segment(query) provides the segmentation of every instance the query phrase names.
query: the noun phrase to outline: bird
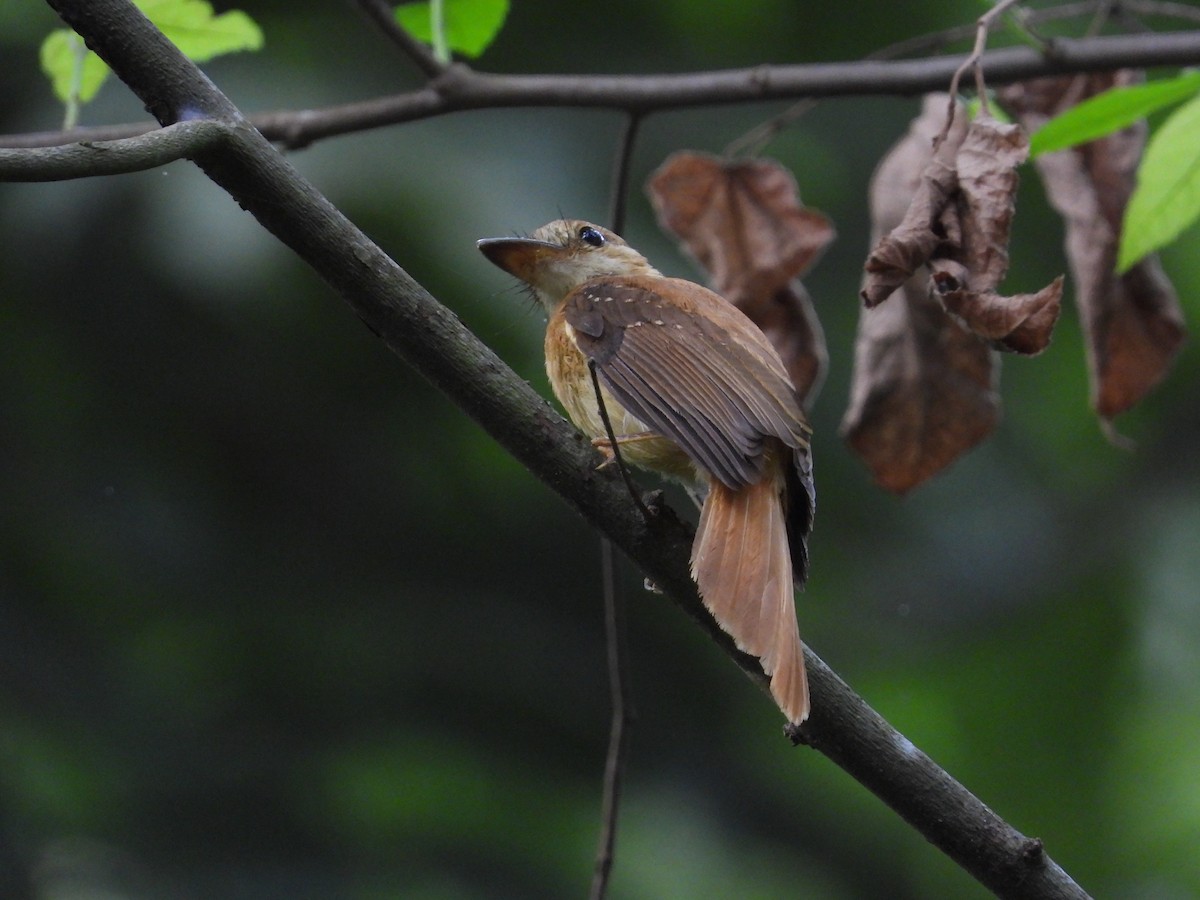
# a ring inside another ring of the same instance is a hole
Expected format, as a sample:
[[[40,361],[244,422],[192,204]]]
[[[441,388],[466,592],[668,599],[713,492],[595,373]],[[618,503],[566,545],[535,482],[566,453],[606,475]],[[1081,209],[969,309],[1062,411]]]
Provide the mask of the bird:
[[[702,602],[739,649],[759,659],[773,698],[790,723],[797,726],[809,716],[810,699],[793,589],[804,584],[808,571],[808,539],[815,509],[810,426],[780,356],[758,327],[729,301],[700,284],[663,275],[616,233],[584,220],[558,219],[537,229],[528,237],[490,238],[476,242],[484,257],[525,284],[548,314],[545,342],[546,368],[552,391],[576,426],[590,438],[607,465],[619,451],[620,460],[679,481],[703,499],[689,564]],[[613,447],[599,407],[593,370],[617,446]]]

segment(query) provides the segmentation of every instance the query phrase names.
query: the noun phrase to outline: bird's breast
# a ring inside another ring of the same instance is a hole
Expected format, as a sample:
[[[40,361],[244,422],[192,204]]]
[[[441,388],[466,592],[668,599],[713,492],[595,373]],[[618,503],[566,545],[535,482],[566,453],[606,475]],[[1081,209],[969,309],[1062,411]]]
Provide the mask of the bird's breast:
[[[546,331],[545,349],[547,373],[553,392],[575,425],[591,438],[608,438],[597,401],[591,374],[585,357],[578,347],[560,308],[551,318]],[[627,462],[691,484],[700,479],[696,467],[680,447],[668,438],[659,436],[655,438],[620,442],[621,458]],[[602,385],[601,394],[615,435],[619,438],[650,432],[647,426],[624,408]]]

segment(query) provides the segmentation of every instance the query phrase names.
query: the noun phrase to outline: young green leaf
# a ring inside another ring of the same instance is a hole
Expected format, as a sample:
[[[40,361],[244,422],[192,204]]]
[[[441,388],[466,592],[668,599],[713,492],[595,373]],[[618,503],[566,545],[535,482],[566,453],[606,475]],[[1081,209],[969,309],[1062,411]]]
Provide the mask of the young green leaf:
[[[190,59],[197,62],[203,62],[223,54],[247,50],[259,50],[263,45],[264,39],[260,28],[246,13],[239,10],[231,10],[215,16],[212,7],[206,0],[135,0],[136,4],[157,27]]]
[[[1108,90],[1072,107],[1049,121],[1035,132],[1031,139],[1031,157],[1072,147],[1095,139],[1128,126],[1154,112],[1187,99],[1200,91],[1200,72],[1191,72],[1175,78]]]
[[[1151,138],[1138,171],[1137,184],[1126,210],[1118,255],[1117,270],[1122,273],[1128,270],[1144,256],[1170,242],[1200,216],[1200,95],[1172,114]]]
[[[156,26],[192,60],[202,62],[225,53],[262,48],[263,33],[246,13],[234,10],[215,16],[211,4],[203,0],[134,0],[136,4]],[[93,98],[108,75],[109,69],[93,52],[87,50],[80,67],[76,51],[82,40],[70,29],[59,29],[47,36],[40,50],[41,67],[50,80],[56,97],[64,103],[86,103]]]
[[[442,0],[446,44],[452,50],[471,58],[476,58],[491,45],[504,23],[509,7],[509,0]],[[434,44],[431,2],[405,3],[395,9],[396,21],[413,36],[424,43]]]
[[[993,99],[989,91],[989,100],[987,114],[997,121],[1008,125],[1012,120],[1007,114]],[[966,102],[967,118],[972,121],[980,116],[984,108],[980,96],[976,95]]]
[[[68,29],[57,29],[47,36],[40,49],[40,66],[50,80],[55,96],[63,103],[86,103],[93,98],[109,73],[108,67],[93,53],[85,49],[81,38],[74,32]],[[78,54],[81,50],[85,53],[80,66]]]

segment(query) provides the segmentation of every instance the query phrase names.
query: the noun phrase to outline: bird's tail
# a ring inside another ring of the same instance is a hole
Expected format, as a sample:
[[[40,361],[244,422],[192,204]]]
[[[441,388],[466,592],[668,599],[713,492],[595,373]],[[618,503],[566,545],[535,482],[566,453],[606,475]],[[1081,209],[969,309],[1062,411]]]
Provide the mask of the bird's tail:
[[[770,677],[771,694],[790,722],[798,724],[809,715],[808,686],[795,609],[791,557],[781,493],[784,477],[781,466],[779,473],[760,482],[734,491],[714,478],[703,507],[692,553],[692,572],[706,606],[724,630],[732,636],[740,649],[759,658],[765,673]]]

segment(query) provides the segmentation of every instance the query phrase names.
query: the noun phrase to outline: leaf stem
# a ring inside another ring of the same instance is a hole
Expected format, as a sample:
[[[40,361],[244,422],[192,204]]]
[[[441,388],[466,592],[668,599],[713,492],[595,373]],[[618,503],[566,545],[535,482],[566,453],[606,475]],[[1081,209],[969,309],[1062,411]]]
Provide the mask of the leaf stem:
[[[446,36],[445,17],[444,13],[443,0],[431,0],[430,5],[432,43],[434,56],[437,61],[443,65],[448,65],[451,61],[451,56]]]
[[[70,86],[65,106],[63,130],[69,131],[75,128],[78,123],[81,106],[81,99],[82,83],[85,59],[88,51],[83,41],[77,35],[71,34],[70,41],[73,57],[73,65]]]

